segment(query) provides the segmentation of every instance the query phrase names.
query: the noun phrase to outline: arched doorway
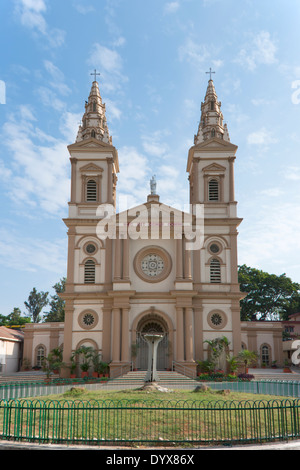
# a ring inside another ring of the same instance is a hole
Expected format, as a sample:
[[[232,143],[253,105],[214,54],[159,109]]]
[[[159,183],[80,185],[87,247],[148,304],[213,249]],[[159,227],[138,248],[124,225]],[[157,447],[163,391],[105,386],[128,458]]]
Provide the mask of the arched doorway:
[[[157,370],[166,370],[169,366],[169,339],[168,328],[166,323],[159,315],[155,314],[148,314],[143,317],[139,322],[137,327],[136,336],[137,351],[136,364],[137,368],[141,370],[147,370],[148,364],[148,345],[144,339],[143,340],[143,335],[147,333],[157,333],[164,334],[163,340],[159,343],[157,351]]]

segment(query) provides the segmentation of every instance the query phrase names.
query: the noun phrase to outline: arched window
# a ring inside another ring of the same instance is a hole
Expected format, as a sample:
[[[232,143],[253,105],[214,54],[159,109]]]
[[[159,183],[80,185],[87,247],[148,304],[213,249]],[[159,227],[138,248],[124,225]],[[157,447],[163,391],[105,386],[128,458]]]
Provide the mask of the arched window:
[[[95,180],[91,179],[92,180],[88,180],[86,187],[86,201],[97,201],[97,184]]]
[[[213,101],[210,102],[210,107],[211,111],[214,111],[215,109],[215,102]]]
[[[261,360],[262,364],[266,365],[267,367],[270,363],[270,353],[268,345],[263,345],[261,349]]]
[[[215,129],[213,128],[211,131],[211,137],[215,137],[216,133]]]
[[[46,352],[45,353],[45,348],[44,346],[40,346],[37,348],[36,355],[36,364],[38,367],[42,367],[44,358],[45,358]]]
[[[221,283],[221,265],[219,260],[214,258],[214,259],[211,260],[210,265],[210,282],[213,283]]]
[[[96,112],[96,102],[93,102],[93,112]]]
[[[214,179],[211,179],[208,184],[208,197],[209,201],[218,201],[219,199],[219,184],[218,180]]]
[[[94,284],[95,282],[95,262],[92,260],[88,260],[85,262],[84,269],[84,283],[87,284]]]
[[[92,138],[96,138],[96,133],[94,129],[91,131],[91,136]]]

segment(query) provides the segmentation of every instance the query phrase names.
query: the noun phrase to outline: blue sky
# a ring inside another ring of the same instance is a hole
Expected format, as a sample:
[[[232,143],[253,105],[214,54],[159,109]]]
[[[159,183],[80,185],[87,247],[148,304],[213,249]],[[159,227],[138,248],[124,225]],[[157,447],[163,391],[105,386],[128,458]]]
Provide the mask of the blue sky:
[[[208,78],[205,72],[211,67],[216,73],[213,78],[232,143],[239,146],[235,168],[238,215],[244,219],[239,229],[239,262],[277,274],[285,273],[296,282],[300,282],[300,131],[300,0],[274,1],[238,0],[0,0],[1,39],[0,80],[0,187],[1,209],[0,242],[1,314],[8,315],[16,306],[25,311],[24,303],[33,287],[53,293],[52,286],[66,274],[67,243],[66,228],[61,219],[67,216],[70,187],[70,167],[67,146],[74,142],[92,82],[91,72],[96,68],[101,74],[99,81],[101,94],[106,106],[109,129],[119,153],[120,167],[118,186],[119,194],[127,195],[130,205],[146,202],[150,177],[156,173],[161,201],[170,205],[188,203],[187,155],[197,129]]]

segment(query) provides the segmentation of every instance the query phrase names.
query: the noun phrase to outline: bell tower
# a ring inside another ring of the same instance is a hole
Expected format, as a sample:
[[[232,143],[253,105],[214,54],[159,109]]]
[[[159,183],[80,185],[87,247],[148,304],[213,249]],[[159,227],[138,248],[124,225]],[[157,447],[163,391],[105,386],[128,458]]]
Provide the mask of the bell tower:
[[[107,123],[105,105],[102,101],[95,71],[95,79],[92,84],[88,99],[85,103],[84,113],[78,131],[75,143],[68,146],[71,165],[71,192],[69,204],[69,213],[64,222],[68,228],[68,245],[67,278],[65,292],[61,296],[65,301],[64,354],[64,362],[68,364],[72,353],[79,345],[84,344],[91,346],[96,350],[103,351],[102,333],[106,321],[103,317],[103,301],[98,299],[111,282],[112,253],[111,240],[100,240],[97,235],[97,225],[105,213],[99,215],[98,206],[106,204],[116,208],[116,195],[117,175],[119,171],[118,153],[112,142]],[[94,329],[88,343],[84,340],[85,336],[90,329]]]
[[[193,252],[193,269],[194,289],[198,291],[198,295],[194,299],[195,323],[198,326],[198,338],[226,336],[230,343],[230,352],[236,355],[241,348],[240,309],[239,302],[243,296],[240,291],[238,282],[237,229],[242,220],[237,217],[237,204],[235,200],[234,181],[234,163],[236,158],[237,146],[231,143],[227,126],[224,120],[220,102],[217,95],[210,71],[210,75],[204,101],[201,105],[201,117],[197,132],[194,138],[194,144],[189,151],[187,169],[189,175],[190,193],[190,204],[201,204],[204,210],[204,243],[200,250]],[[195,359],[207,359],[207,352],[199,340]]]
[[[112,144],[112,139],[109,134],[105,110],[105,104],[103,104],[99,89],[98,82],[95,80],[92,84],[91,90],[88,99],[85,103],[85,111],[77,135],[76,142],[68,147],[71,158],[71,196],[69,204],[69,218],[91,217],[95,217],[97,208],[99,204],[111,204],[116,205],[116,194],[117,174],[119,170],[118,156],[117,151]]]

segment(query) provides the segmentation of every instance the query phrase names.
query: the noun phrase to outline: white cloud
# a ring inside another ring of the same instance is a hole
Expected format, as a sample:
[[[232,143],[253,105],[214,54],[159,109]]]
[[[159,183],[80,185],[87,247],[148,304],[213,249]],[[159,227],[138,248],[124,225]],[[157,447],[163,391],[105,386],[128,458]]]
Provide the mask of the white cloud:
[[[291,167],[287,167],[285,171],[285,178],[289,180],[296,181],[300,181],[300,167],[294,166],[289,166]]]
[[[166,155],[169,150],[169,146],[164,142],[163,141],[164,137],[167,132],[167,131],[164,132],[160,131],[156,131],[152,133],[147,135],[143,135],[142,138],[142,144],[145,152],[149,155],[153,157],[161,157],[159,158],[166,156]]]
[[[41,36],[46,38],[48,42],[51,47],[60,47],[64,43],[65,37],[65,31],[55,28],[49,28],[44,16],[47,10],[46,4],[44,0],[15,0],[15,11],[20,21],[23,26],[29,29],[36,35],[40,38]]]
[[[134,147],[124,146],[118,150],[120,166],[120,172],[117,189],[119,198],[126,196],[128,200],[128,207],[132,207],[139,204],[144,203],[149,192],[149,186],[147,183],[147,177],[150,173],[150,171],[147,158]]]
[[[186,61],[195,65],[204,64],[210,56],[210,54],[206,46],[193,41],[191,38],[187,38],[186,43],[179,47],[179,57],[180,61]]]
[[[278,197],[283,195],[284,193],[280,188],[274,187],[276,188],[263,189],[265,190],[260,191],[260,194],[264,196],[271,197]]]
[[[247,143],[251,145],[259,145],[264,146],[275,143],[279,140],[272,135],[273,134],[264,128],[260,130],[252,133],[248,135],[247,139]]]
[[[102,84],[102,89],[112,92],[120,89],[121,85],[128,80],[126,76],[122,73],[123,62],[121,57],[119,53],[115,50],[102,45],[98,43],[95,43],[92,48],[89,57],[88,56],[87,64],[101,71],[101,75],[100,80]]]
[[[0,231],[0,265],[20,271],[35,272],[47,271],[55,273],[60,271],[65,273],[66,267],[66,248],[67,239],[48,241],[43,239],[33,238],[25,238],[24,233],[20,233],[15,230],[1,228]]]
[[[167,14],[171,14],[177,12],[180,6],[179,1],[172,1],[174,2],[169,2],[165,5],[164,10],[165,13]]]
[[[261,31],[261,32],[251,38],[250,42],[243,47],[240,51],[236,62],[240,63],[244,67],[251,71],[254,71],[258,65],[263,64],[267,65],[271,65],[277,62],[276,56],[277,48],[274,41],[272,40],[269,32],[265,31]]]
[[[252,208],[248,207],[248,218],[243,222],[239,228],[239,263],[264,270],[271,273],[287,273],[295,282],[299,282],[299,269],[293,269],[297,264],[299,267],[300,237],[296,237],[300,230],[300,200],[293,202],[295,203],[262,204],[252,200],[251,204],[253,211],[253,216],[249,215]]]
[[[74,5],[74,7],[80,14],[85,15],[87,14],[95,11],[95,8],[91,5],[84,4],[82,3],[77,3],[77,1]]]
[[[10,156],[9,164],[1,166],[0,176],[7,189],[7,195],[26,211],[26,208],[37,208],[41,217],[45,215],[61,213],[66,210],[69,198],[70,180],[69,156],[67,148],[71,134],[73,134],[73,142],[75,138],[75,121],[79,117],[68,112],[62,116],[60,129],[64,137],[68,137],[68,141],[63,139],[58,139],[48,135],[35,126],[35,118],[30,109],[23,106],[19,113],[10,116],[8,120],[3,126],[2,141]]]

